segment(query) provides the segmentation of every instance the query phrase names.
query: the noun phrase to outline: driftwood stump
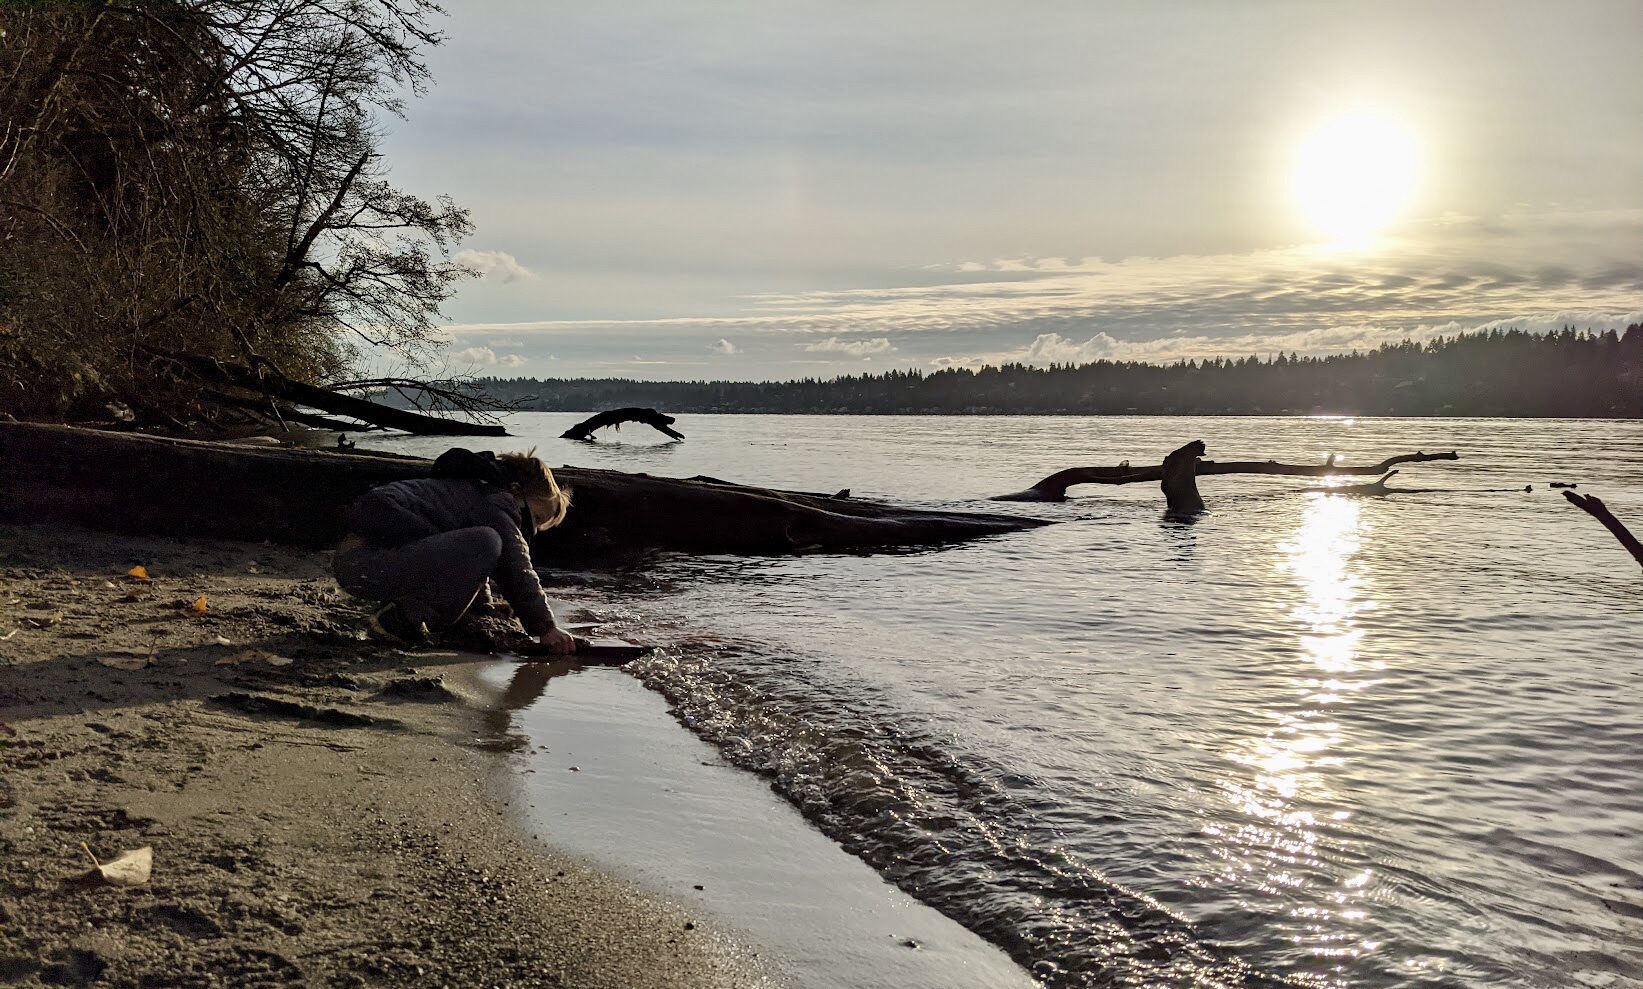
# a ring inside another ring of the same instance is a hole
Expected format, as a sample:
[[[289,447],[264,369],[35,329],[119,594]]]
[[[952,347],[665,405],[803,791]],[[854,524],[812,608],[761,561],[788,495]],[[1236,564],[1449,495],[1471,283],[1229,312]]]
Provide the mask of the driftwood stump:
[[[1206,452],[1206,445],[1200,440],[1186,444],[1166,456],[1161,467],[1161,488],[1166,498],[1168,514],[1177,517],[1190,517],[1201,513],[1206,509],[1196,484],[1198,461]]]

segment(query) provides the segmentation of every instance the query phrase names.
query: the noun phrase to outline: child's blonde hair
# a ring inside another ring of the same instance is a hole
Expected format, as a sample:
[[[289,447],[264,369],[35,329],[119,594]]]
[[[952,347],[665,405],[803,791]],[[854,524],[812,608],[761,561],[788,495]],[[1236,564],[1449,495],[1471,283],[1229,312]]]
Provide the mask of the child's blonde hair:
[[[550,528],[559,524],[564,520],[570,504],[570,494],[560,487],[550,469],[536,456],[534,447],[525,453],[504,453],[496,456],[506,478],[526,496],[536,498],[552,506],[552,511],[547,517],[534,519],[539,529]]]

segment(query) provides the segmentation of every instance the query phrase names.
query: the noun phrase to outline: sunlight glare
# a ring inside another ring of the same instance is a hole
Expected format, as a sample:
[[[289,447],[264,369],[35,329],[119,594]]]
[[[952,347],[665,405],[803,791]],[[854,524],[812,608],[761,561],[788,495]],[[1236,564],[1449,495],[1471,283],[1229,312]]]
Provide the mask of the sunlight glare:
[[[1329,118],[1309,134],[1298,149],[1291,177],[1291,191],[1302,214],[1317,231],[1337,241],[1351,242],[1364,240],[1396,220],[1413,195],[1419,176],[1421,160],[1420,145],[1413,131],[1399,119],[1381,110],[1358,108]]]

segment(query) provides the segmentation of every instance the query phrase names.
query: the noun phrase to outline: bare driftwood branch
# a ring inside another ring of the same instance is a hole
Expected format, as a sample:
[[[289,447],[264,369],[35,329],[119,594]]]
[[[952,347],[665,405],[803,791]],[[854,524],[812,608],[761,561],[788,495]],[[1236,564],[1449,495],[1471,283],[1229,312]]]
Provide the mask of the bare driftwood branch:
[[[650,408],[626,407],[601,412],[577,424],[561,434],[561,438],[583,441],[593,441],[593,431],[610,426],[618,426],[625,422],[637,422],[649,425],[675,440],[684,440],[684,435],[671,428],[676,419]]]
[[[344,420],[302,411],[286,403],[273,403],[265,398],[253,398],[220,392],[209,392],[205,396],[215,403],[256,413],[276,422],[287,420],[312,428],[336,430],[342,432],[364,432],[374,428],[349,420]]]
[[[1604,525],[1641,565],[1643,562],[1643,545],[1629,530],[1625,525],[1612,515],[1602,500],[1595,496],[1580,494],[1566,490],[1562,493],[1567,500],[1587,513]]]
[[[462,378],[433,380],[396,376],[340,382],[327,385],[327,390],[347,394],[361,393],[365,395],[378,392],[391,391],[407,401],[413,408],[426,413],[462,413],[489,422],[500,422],[496,412],[518,411],[518,402],[496,398],[484,390],[477,382]]]
[[[1418,451],[1413,454],[1390,457],[1377,464],[1363,467],[1351,467],[1330,463],[1322,465],[1291,465],[1272,461],[1218,462],[1210,460],[1199,460],[1195,472],[1197,476],[1236,474],[1260,474],[1307,477],[1350,476],[1374,476],[1383,474],[1398,464],[1459,459],[1457,452],[1427,454]],[[1050,475],[1024,491],[995,497],[990,500],[1011,501],[1065,501],[1067,488],[1079,484],[1123,484],[1160,481],[1164,478],[1164,466],[1131,467],[1126,464],[1118,466],[1069,468]]]
[[[1388,480],[1400,472],[1393,469],[1375,481],[1363,484],[1334,486],[1321,486],[1302,488],[1302,492],[1350,495],[1362,495],[1375,496],[1403,492],[1405,489],[1389,489],[1386,485]]]
[[[288,402],[298,403],[339,415],[346,415],[371,424],[418,434],[507,436],[506,428],[497,423],[471,423],[394,408],[290,379],[267,366],[256,370],[195,355],[183,354],[155,354],[161,359],[175,362],[211,384],[232,386]]]

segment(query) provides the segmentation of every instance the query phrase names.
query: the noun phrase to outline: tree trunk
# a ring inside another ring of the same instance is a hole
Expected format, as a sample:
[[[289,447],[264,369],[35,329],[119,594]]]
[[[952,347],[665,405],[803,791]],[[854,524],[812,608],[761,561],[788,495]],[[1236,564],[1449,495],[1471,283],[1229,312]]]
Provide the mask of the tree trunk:
[[[287,420],[312,428],[332,430],[342,432],[368,432],[372,427],[353,422],[301,411],[287,403],[283,403],[264,398],[252,398],[213,391],[209,396],[212,401],[222,405],[245,409],[264,417],[271,423]]]
[[[6,466],[0,494],[0,521],[15,523],[64,523],[128,533],[277,542],[321,547],[342,536],[341,514],[353,499],[375,485],[430,474],[429,460],[380,454],[257,448],[38,424],[0,423],[0,462]],[[1033,528],[1047,522],[1018,516],[919,511],[875,503],[720,483],[660,478],[600,470],[565,468],[554,471],[574,499],[565,523],[537,538],[544,551],[626,552],[659,549],[704,553],[766,554],[942,543]]]
[[[175,361],[213,384],[229,386],[357,419],[370,424],[422,435],[452,435],[509,436],[503,425],[491,423],[473,423],[394,408],[289,379],[266,369],[262,372],[193,355],[183,354],[156,354],[165,359]]]
[[[649,425],[675,440],[684,440],[684,435],[671,428],[676,419],[650,408],[626,407],[599,413],[577,424],[561,434],[561,438],[583,441],[593,441],[593,431],[626,422],[637,422]]]
[[[1344,476],[1375,476],[1383,474],[1397,464],[1459,459],[1458,453],[1452,452],[1431,454],[1418,453],[1391,457],[1378,464],[1364,467],[1346,467],[1330,463],[1323,465],[1288,465],[1276,461],[1219,463],[1202,459],[1196,466],[1195,476],[1235,474],[1261,474],[1309,477]],[[1067,488],[1079,484],[1123,484],[1164,480],[1164,466],[1131,467],[1126,464],[1121,466],[1070,468],[1050,475],[1024,491],[993,497],[992,501],[1065,501]]]

